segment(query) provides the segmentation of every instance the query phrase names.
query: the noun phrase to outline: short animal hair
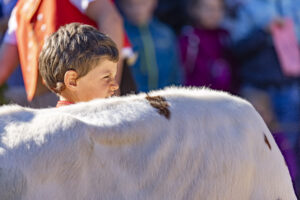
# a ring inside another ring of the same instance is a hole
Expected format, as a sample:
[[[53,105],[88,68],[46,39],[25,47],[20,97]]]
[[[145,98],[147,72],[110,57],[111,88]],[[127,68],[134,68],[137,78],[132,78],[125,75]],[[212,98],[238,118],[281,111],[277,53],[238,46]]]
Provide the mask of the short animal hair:
[[[65,86],[64,81],[64,75],[69,70],[75,70],[78,74],[79,78],[85,75],[96,66],[100,59],[104,58],[117,63],[119,59],[119,53],[116,45],[110,37],[100,32],[95,28],[91,26],[78,23],[72,23],[61,27],[46,40],[39,57],[39,71],[47,87],[55,93],[59,93],[64,90]]]

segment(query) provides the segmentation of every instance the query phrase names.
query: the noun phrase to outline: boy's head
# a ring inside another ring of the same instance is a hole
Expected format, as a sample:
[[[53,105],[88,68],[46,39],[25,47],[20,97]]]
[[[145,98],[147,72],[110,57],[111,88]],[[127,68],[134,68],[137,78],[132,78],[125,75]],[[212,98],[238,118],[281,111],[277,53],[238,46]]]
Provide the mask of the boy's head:
[[[199,25],[207,29],[214,29],[219,27],[222,20],[223,20],[224,14],[224,0],[189,0],[187,8],[189,10],[187,10],[189,14],[191,19],[195,25]]]
[[[47,87],[64,98],[75,103],[82,101],[88,101],[97,98],[105,98],[111,96],[118,87],[115,78],[119,56],[118,50],[116,44],[107,36],[99,32],[98,30],[91,26],[77,23],[71,23],[60,28],[46,40],[39,57],[39,71]]]
[[[128,20],[132,23],[136,25],[143,25],[149,23],[152,17],[157,4],[157,0],[120,0],[119,2],[121,9],[125,15]]]

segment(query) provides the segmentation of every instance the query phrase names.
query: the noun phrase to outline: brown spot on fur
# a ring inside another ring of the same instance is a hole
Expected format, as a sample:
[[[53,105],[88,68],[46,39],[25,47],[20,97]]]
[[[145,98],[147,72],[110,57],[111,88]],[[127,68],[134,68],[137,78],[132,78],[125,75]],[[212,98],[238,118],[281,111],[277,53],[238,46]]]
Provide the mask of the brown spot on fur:
[[[158,110],[159,114],[163,115],[168,119],[170,119],[170,114],[169,105],[164,97],[158,96],[154,96],[152,97],[147,95],[146,98],[149,101],[150,105]]]
[[[264,135],[264,140],[265,142],[268,146],[271,151],[271,146],[265,134]]]

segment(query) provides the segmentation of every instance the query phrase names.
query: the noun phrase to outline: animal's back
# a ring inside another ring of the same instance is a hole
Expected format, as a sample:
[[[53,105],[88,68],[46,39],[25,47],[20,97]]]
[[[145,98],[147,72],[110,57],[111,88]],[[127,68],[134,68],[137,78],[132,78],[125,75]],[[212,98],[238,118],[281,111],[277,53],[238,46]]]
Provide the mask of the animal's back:
[[[27,110],[27,115],[32,117],[30,121],[16,123],[12,125],[8,123],[2,128],[1,141],[7,144],[12,144],[13,137],[8,141],[7,137],[3,139],[4,134],[12,135],[19,130],[26,140],[10,149],[5,149],[0,155],[0,167],[15,167],[21,171],[26,181],[26,190],[23,194],[24,199],[176,199],[228,199],[232,200],[249,199],[257,200],[264,199],[275,199],[289,200],[296,199],[288,172],[283,159],[270,133],[260,117],[250,104],[243,100],[226,94],[207,90],[170,89],[151,93],[147,96],[143,94],[135,96],[101,100],[80,104],[59,109],[38,110]],[[23,147],[27,150],[22,153],[15,154],[21,151]],[[2,161],[11,162],[4,165]],[[14,156],[20,158],[24,159],[10,158]]]

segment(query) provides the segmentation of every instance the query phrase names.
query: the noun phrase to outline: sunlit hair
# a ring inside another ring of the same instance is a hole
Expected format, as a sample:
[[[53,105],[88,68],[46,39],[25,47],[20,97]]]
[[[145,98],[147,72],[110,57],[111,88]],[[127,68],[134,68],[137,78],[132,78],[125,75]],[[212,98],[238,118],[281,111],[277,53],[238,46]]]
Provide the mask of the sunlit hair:
[[[71,23],[60,28],[46,40],[39,57],[39,71],[47,87],[56,93],[60,93],[65,88],[64,81],[64,75],[69,70],[73,70],[77,72],[79,78],[85,75],[96,66],[100,59],[104,58],[114,62],[118,62],[119,56],[118,50],[116,44],[106,35],[100,32],[95,28],[91,26],[78,23]]]

